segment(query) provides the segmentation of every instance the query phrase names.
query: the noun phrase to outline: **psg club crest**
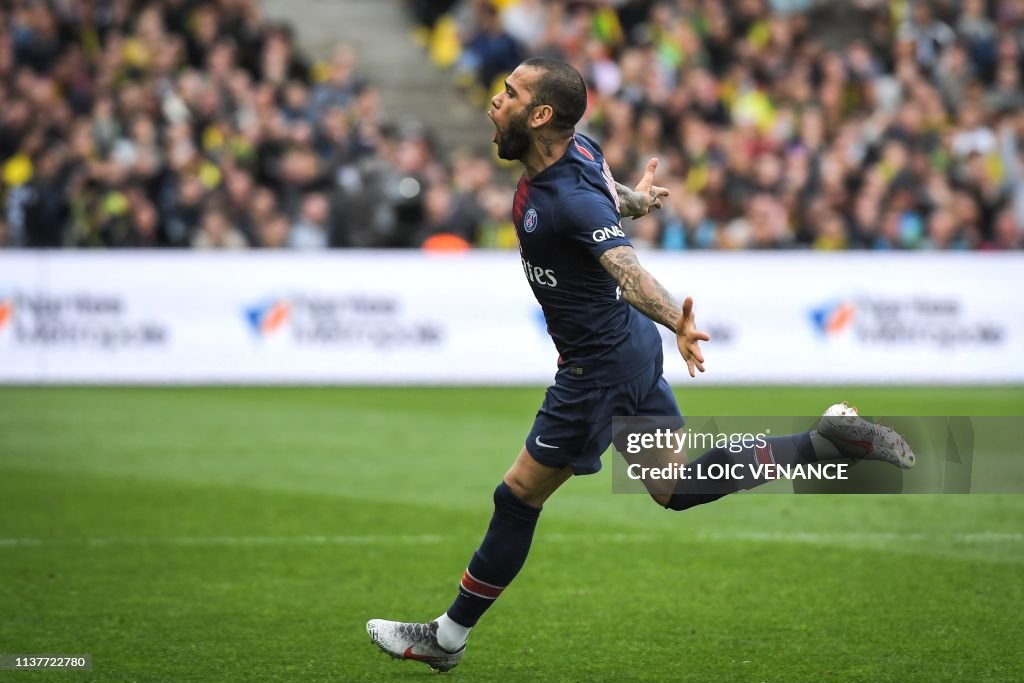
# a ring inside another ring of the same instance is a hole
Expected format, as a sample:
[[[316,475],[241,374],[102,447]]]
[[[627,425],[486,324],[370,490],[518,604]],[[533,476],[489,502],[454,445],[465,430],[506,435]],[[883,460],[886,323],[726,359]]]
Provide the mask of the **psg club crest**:
[[[538,224],[538,215],[535,209],[529,208],[524,217],[523,226],[524,230],[528,233],[532,233],[536,228]]]

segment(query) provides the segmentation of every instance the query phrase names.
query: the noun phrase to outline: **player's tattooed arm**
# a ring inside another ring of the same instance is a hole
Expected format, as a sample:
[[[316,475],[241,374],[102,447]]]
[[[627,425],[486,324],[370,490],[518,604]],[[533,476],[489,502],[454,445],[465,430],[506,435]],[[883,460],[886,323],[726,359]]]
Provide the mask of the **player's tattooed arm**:
[[[615,181],[615,187],[619,200],[620,216],[636,218],[646,215],[653,209],[661,209],[663,198],[668,196],[669,192],[666,188],[654,185],[654,177],[658,162],[657,158],[653,158],[648,161],[645,173],[635,190]]]
[[[675,332],[681,308],[668,291],[647,271],[641,266],[633,248],[629,246],[619,246],[607,250],[600,258],[600,263],[619,285],[623,298],[635,308],[652,320]]]
[[[650,208],[650,200],[642,194],[616,181],[615,186],[618,195],[619,201],[620,214],[625,217],[637,218],[647,214]]]
[[[608,249],[600,258],[600,262],[620,286],[624,298],[635,308],[652,320],[675,332],[677,347],[688,368],[691,377],[696,377],[696,371],[704,372],[704,359],[700,346],[700,341],[710,341],[710,335],[697,329],[693,312],[693,298],[688,296],[680,307],[665,288],[639,264],[634,250],[627,245]]]

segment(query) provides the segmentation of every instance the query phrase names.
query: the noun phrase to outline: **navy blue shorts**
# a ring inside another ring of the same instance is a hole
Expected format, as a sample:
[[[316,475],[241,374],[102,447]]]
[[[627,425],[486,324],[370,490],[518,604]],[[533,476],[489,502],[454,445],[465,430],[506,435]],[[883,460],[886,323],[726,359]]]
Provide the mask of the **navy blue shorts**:
[[[659,422],[664,426],[674,429],[682,428],[684,422],[671,388],[662,375],[664,355],[659,351],[657,358],[641,375],[627,382],[613,386],[593,388],[579,388],[556,383],[548,388],[525,444],[530,455],[541,464],[558,468],[571,465],[575,474],[580,475],[596,473],[601,469],[601,457],[612,441],[612,417],[646,416],[678,417],[678,421]]]

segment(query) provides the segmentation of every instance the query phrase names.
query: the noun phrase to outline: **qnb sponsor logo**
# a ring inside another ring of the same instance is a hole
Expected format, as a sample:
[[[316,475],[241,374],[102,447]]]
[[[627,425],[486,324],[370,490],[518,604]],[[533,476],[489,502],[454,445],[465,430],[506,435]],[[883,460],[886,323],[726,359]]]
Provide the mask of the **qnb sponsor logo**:
[[[125,300],[120,295],[75,290],[64,292],[17,291],[8,297],[0,297],[0,331],[15,344],[34,347],[96,348],[112,351],[156,347],[166,344],[170,336],[168,326],[162,322],[139,319],[129,313]]]
[[[554,270],[549,268],[547,269],[532,265],[527,259],[521,258],[522,265],[525,273],[529,281],[535,284],[554,288],[559,284]]]
[[[596,242],[600,243],[609,239],[618,238],[624,238],[627,236],[620,226],[613,226],[596,229],[592,232],[592,239]]]
[[[441,323],[429,320],[410,320],[404,315],[400,300],[395,296],[362,294],[326,295],[300,293],[282,297],[276,296],[268,297],[243,308],[243,317],[254,338],[261,341],[285,339],[304,345],[345,348],[364,347],[375,349],[429,347],[438,345],[443,339],[444,331]]]
[[[997,320],[980,319],[970,313],[959,298],[927,295],[885,296],[859,295],[848,298],[830,300],[809,310],[809,320],[816,334],[824,341],[853,340],[862,344],[879,345],[912,345],[945,348],[993,346],[1005,343],[1007,334],[1005,324]]]

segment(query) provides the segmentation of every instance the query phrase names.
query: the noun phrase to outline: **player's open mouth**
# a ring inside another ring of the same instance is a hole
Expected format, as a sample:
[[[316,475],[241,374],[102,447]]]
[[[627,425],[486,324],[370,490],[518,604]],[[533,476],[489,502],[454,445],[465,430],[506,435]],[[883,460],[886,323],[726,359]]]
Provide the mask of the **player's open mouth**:
[[[491,120],[495,127],[495,131],[491,141],[494,143],[498,143],[499,137],[499,132],[498,125],[494,119],[492,110],[488,110],[487,113],[488,118]]]

